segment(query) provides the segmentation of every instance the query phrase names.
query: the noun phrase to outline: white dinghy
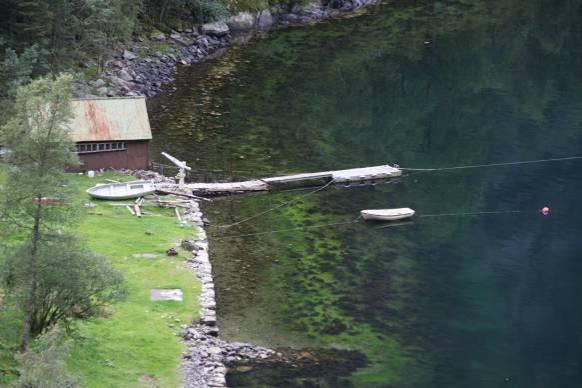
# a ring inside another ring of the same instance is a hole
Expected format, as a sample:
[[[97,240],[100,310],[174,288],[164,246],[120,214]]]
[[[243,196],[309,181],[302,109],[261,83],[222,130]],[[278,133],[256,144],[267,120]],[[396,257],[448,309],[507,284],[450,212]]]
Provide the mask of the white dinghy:
[[[141,197],[146,195],[153,194],[156,190],[155,184],[151,181],[141,180],[127,182],[106,184],[98,185],[88,189],[87,193],[94,198],[110,200],[122,200]]]
[[[361,214],[364,220],[385,221],[391,221],[404,219],[412,217],[415,213],[414,209],[406,208],[397,208],[393,209],[374,209],[362,210]]]

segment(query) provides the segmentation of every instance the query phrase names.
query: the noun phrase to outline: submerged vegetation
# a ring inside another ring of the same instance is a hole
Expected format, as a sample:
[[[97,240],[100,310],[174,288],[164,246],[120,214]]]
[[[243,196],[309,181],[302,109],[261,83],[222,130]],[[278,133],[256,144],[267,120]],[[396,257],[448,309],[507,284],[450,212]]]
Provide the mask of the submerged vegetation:
[[[579,209],[573,187],[580,188],[579,165],[484,170],[469,173],[443,174],[410,173],[396,184],[323,191],[227,231],[210,229],[223,335],[230,339],[269,345],[350,347],[367,353],[371,365],[346,379],[355,386],[491,386],[511,375],[530,382],[532,369],[516,367],[519,362],[531,363],[553,376],[568,362],[563,381],[577,374],[576,345],[569,346],[570,356],[528,359],[523,355],[543,342],[558,349],[562,339],[548,340],[546,330],[555,327],[529,300],[531,294],[539,299],[558,294],[550,275],[542,291],[537,287],[548,262],[556,260],[579,276],[580,266],[573,248],[557,248],[543,257],[540,248],[555,225],[537,225],[534,208],[553,197],[565,207]],[[364,20],[346,20],[312,29],[297,29],[273,32],[269,39],[231,50],[226,56],[195,71],[184,71],[181,80],[189,86],[172,93],[170,105],[164,96],[155,97],[152,103],[167,106],[153,120],[161,147],[203,169],[222,168],[216,175],[245,177],[352,167],[396,162],[405,167],[433,167],[578,155],[582,142],[579,115],[582,85],[578,69],[582,56],[582,27],[577,18],[582,2],[518,1],[487,1],[389,3]],[[410,206],[422,214],[501,209],[525,209],[511,217],[424,218],[406,226],[380,229],[360,224],[308,229],[303,227],[352,220],[361,209]],[[295,192],[220,201],[204,209],[214,225],[229,224],[252,217],[300,195]],[[567,306],[557,308],[566,325],[580,326],[574,307],[575,275],[563,274],[570,281]],[[310,383],[284,380],[289,376],[267,371],[264,380],[240,377],[238,383]],[[324,376],[312,384],[334,386],[334,377]],[[580,227],[580,221],[562,219],[563,225]],[[567,199],[555,196],[564,190],[572,194]],[[568,237],[571,247],[579,247],[573,235]]]

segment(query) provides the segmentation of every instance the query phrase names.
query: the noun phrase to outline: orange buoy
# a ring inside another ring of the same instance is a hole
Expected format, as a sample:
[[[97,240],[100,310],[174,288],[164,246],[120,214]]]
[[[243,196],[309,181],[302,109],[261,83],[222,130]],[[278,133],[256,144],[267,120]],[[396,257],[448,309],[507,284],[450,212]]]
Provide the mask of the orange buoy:
[[[540,211],[542,215],[547,216],[550,214],[550,208],[548,206],[544,206]]]

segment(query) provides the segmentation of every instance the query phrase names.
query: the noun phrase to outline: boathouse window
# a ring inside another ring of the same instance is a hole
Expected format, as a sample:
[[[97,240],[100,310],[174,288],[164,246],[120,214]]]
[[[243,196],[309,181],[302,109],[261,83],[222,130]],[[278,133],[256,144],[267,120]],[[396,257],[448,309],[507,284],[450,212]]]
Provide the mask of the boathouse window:
[[[128,144],[126,141],[120,141],[116,142],[110,142],[88,143],[78,143],[76,146],[76,152],[79,154],[91,153],[116,151],[127,150]]]

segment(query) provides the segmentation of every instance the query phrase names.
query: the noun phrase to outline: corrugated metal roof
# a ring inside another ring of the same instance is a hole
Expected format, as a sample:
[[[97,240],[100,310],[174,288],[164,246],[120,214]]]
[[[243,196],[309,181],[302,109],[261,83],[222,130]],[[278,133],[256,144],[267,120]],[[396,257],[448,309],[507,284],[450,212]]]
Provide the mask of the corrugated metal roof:
[[[110,98],[80,99],[72,101],[72,106],[74,118],[71,124],[71,134],[75,142],[92,141],[142,140],[148,140],[152,138],[151,130],[144,97],[136,98]]]

